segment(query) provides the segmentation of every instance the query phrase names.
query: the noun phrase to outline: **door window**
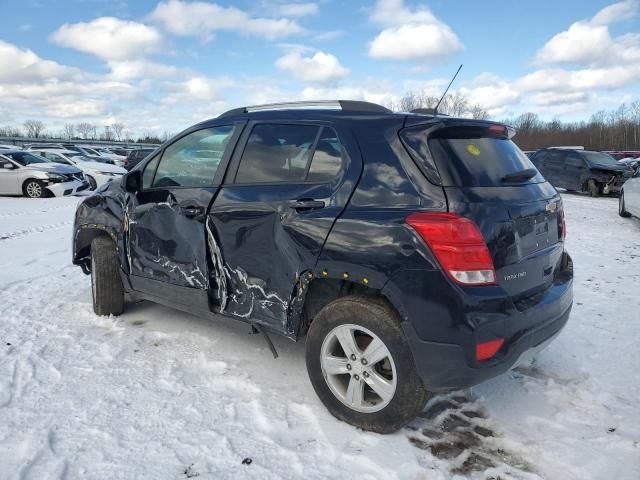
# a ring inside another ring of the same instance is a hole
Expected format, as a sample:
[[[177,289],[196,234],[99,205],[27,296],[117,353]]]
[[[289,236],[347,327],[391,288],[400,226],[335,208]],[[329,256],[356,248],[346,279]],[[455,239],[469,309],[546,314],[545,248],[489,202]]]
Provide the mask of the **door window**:
[[[234,132],[235,126],[219,126],[196,131],[189,134],[179,139],[164,149],[151,183],[152,188],[191,187],[204,187],[212,184],[217,170]],[[145,170],[145,174],[148,178],[151,165],[151,161]]]
[[[581,158],[577,155],[575,154],[571,154],[567,157],[566,162],[565,162],[567,166],[574,168],[583,168],[583,162]]]
[[[342,147],[336,133],[332,128],[324,127],[315,149],[307,177],[305,181],[320,183],[333,181],[341,171],[343,158]]]
[[[0,157],[0,171],[5,170],[13,169],[15,168],[14,164],[10,162],[10,161]],[[9,168],[6,166],[10,166],[10,168]]]
[[[267,183],[290,182],[304,182],[307,174],[307,169],[312,149],[318,135],[319,127],[308,125],[277,125],[259,124],[253,128],[242,156],[235,179],[236,183]]]

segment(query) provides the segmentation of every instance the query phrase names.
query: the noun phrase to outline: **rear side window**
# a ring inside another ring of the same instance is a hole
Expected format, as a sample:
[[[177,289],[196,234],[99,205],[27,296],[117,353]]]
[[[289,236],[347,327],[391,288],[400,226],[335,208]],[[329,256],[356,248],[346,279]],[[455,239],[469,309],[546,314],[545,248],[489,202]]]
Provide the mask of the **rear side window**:
[[[432,135],[428,141],[429,148],[441,177],[443,186],[478,187],[484,187],[503,186],[513,184],[506,181],[509,176],[535,167],[531,161],[512,141],[505,137],[493,134],[485,127],[462,127],[460,128],[445,128]],[[519,181],[516,183],[540,183],[545,181],[539,172],[530,178]]]
[[[331,182],[338,176],[342,169],[343,155],[342,146],[335,131],[331,128],[324,126],[316,146],[306,180],[306,181],[317,183]]]
[[[304,182],[307,174],[307,167],[319,130],[319,126],[303,125],[281,125],[259,124],[253,128],[242,156],[235,179],[236,183],[266,183],[289,182]]]

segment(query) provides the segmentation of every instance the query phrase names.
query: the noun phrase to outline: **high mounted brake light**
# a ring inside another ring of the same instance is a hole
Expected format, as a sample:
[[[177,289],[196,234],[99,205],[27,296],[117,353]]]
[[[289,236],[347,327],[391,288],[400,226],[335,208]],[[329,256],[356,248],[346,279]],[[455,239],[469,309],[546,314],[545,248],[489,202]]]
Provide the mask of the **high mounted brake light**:
[[[495,284],[496,276],[492,258],[482,235],[474,222],[457,214],[437,212],[415,212],[408,216],[405,221],[417,232],[430,248],[437,260],[452,280],[462,285],[488,285]]]

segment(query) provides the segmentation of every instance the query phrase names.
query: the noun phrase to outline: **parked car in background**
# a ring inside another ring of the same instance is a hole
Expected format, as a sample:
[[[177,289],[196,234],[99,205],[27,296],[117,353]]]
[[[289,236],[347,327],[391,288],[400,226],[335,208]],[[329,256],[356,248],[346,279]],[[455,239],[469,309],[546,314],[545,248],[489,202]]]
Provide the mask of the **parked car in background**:
[[[128,155],[124,163],[124,167],[128,170],[130,170],[133,168],[145,158],[149,155],[155,151],[155,149],[150,149],[143,148],[141,149],[132,150]]]
[[[418,415],[435,392],[467,388],[511,369],[518,361],[544,348],[566,325],[572,306],[573,261],[565,250],[565,228],[562,198],[511,140],[514,131],[501,123],[431,115],[394,113],[379,105],[354,100],[238,108],[184,131],[151,154],[120,180],[112,182],[77,206],[73,236],[73,262],[91,275],[93,308],[98,315],[122,314],[126,298],[151,300],[213,319],[220,315],[249,323],[259,331],[281,334],[293,340],[305,339],[307,373],[317,394],[333,416],[361,428],[384,433],[394,432]]]
[[[633,176],[624,183],[619,199],[619,215],[622,217],[628,217],[632,215],[636,217],[640,217],[640,165],[635,168]]]
[[[639,165],[640,167],[640,157],[628,157],[618,160],[618,163],[625,165],[635,170]]]
[[[620,160],[628,158],[640,158],[640,151],[606,151],[602,152],[605,153],[611,156],[616,160]]]
[[[38,198],[48,196],[63,196],[77,193],[89,188],[89,184],[80,169],[70,165],[63,165],[49,162],[45,159],[30,152],[21,150],[0,150],[0,194],[13,195],[22,195],[32,198]]]
[[[14,145],[6,144],[0,144],[0,150],[13,150],[20,149],[20,148]]]
[[[122,155],[115,153],[112,149],[104,147],[93,147],[92,149],[95,153],[101,157],[106,158],[113,160],[114,164],[121,167],[124,166],[124,161],[126,157]]]
[[[601,152],[563,148],[546,148],[538,151],[530,158],[534,165],[551,184],[558,188],[563,188],[570,191],[586,192],[595,197],[603,194],[618,193],[626,180],[631,177],[632,171],[628,166],[619,164],[613,157]]]
[[[107,182],[120,177],[127,172],[125,169],[117,166],[94,161],[93,158],[87,157],[75,151],[67,150],[45,149],[39,150],[30,150],[35,154],[39,155],[47,159],[47,161],[58,164],[74,166],[83,171],[87,180],[90,185],[90,189],[93,190]]]

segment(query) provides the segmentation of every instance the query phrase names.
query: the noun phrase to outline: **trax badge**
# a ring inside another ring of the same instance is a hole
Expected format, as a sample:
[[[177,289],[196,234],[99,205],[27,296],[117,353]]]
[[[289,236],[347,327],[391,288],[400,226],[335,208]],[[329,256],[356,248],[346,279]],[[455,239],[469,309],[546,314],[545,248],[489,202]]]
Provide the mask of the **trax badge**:
[[[518,279],[526,277],[527,273],[528,272],[524,271],[522,272],[515,273],[513,274],[505,275],[504,278],[505,281],[509,281]]]

